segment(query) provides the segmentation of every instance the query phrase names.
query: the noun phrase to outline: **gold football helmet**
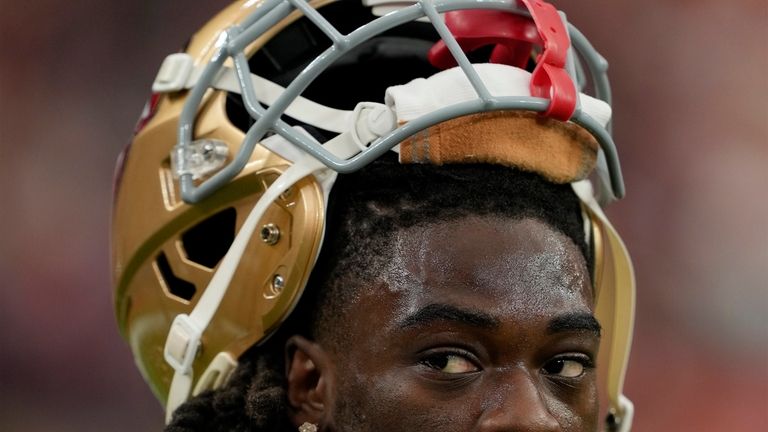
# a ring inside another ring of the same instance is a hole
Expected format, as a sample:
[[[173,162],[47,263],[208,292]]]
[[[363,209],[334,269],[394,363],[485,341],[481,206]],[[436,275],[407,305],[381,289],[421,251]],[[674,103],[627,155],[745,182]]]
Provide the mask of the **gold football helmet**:
[[[597,315],[605,330],[600,356],[608,366],[604,374],[605,394],[610,403],[612,430],[629,430],[633,405],[621,394],[632,334],[634,305],[634,276],[625,247],[599,206],[624,194],[616,150],[610,134],[610,92],[605,72],[607,65],[582,34],[548,3],[536,0],[239,0],[231,4],[196,33],[183,52],[166,57],[153,85],[153,95],[117,168],[112,242],[116,313],[121,332],[131,347],[141,373],[170,414],[190,396],[224,385],[246,349],[264,340],[278,328],[298,302],[322,245],[326,200],[337,174],[358,170],[386,152],[399,150],[403,163],[497,162],[535,171],[557,182],[570,182],[583,203],[587,236],[596,254]],[[475,118],[485,129],[505,131],[494,135],[505,145],[468,149],[442,149],[424,135],[450,134],[452,122]],[[547,145],[547,157],[531,143],[531,136]],[[595,98],[581,93],[590,77]],[[381,62],[391,58],[398,61],[391,69]],[[427,57],[441,72],[424,67]],[[598,193],[593,192],[589,175],[598,183]]]

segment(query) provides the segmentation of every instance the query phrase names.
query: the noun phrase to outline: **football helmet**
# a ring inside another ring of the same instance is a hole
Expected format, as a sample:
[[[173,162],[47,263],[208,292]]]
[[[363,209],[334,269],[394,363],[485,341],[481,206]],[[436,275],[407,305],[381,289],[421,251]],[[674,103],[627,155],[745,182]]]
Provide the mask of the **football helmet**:
[[[196,33],[183,52],[170,55],[164,60],[153,85],[153,94],[137,126],[135,136],[117,164],[112,243],[115,308],[120,329],[130,346],[142,375],[166,408],[167,418],[190,396],[224,385],[246,349],[270,337],[299,301],[322,245],[326,202],[337,174],[358,170],[388,151],[399,151],[403,162],[439,163],[429,142],[413,138],[453,120],[492,113],[521,118],[521,126],[535,131],[566,130],[553,146],[567,146],[575,134],[588,135],[593,143],[594,162],[577,173],[551,173],[549,155],[530,164],[527,155],[488,154],[476,161],[500,160],[571,183],[582,201],[587,239],[595,252],[596,314],[604,328],[600,355],[611,430],[630,430],[633,406],[622,394],[634,319],[634,278],[631,262],[622,241],[601,210],[601,205],[623,196],[624,188],[617,155],[610,131],[610,89],[606,73],[607,63],[564,15],[544,0],[236,0]]]

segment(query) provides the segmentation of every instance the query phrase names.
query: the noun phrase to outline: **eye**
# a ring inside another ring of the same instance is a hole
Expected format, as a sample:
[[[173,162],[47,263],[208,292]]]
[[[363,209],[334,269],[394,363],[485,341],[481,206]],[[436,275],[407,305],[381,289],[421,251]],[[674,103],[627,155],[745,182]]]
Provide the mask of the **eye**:
[[[566,378],[576,378],[582,376],[588,368],[592,368],[592,363],[590,359],[586,358],[561,358],[563,357],[551,360],[544,365],[543,369],[546,374]]]
[[[435,353],[422,360],[421,363],[430,368],[446,374],[461,374],[475,372],[479,371],[479,368],[469,359],[462,354],[452,353]]]

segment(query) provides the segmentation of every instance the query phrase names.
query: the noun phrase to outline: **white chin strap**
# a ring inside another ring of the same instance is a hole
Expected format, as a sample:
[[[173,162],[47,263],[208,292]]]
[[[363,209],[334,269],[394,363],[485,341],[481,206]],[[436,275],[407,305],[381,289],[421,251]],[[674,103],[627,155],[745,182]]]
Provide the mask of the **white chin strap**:
[[[623,242],[595,199],[590,181],[583,180],[572,184],[572,188],[590,212],[597,220],[595,228],[596,235],[600,235],[604,249],[602,273],[597,291],[596,313],[606,320],[602,324],[611,330],[602,343],[607,345],[609,350],[608,355],[607,395],[610,403],[609,432],[630,432],[634,413],[634,406],[630,400],[623,395],[623,388],[633,335],[635,303],[635,280],[633,267],[627,250]],[[585,221],[592,219],[586,214]]]
[[[455,67],[437,73],[427,78],[417,78],[406,84],[388,87],[385,97],[385,105],[401,124],[423,115],[451,105],[477,98],[477,93],[461,68]],[[300,96],[285,109],[285,114],[304,123],[332,132],[341,133],[350,131],[350,124],[354,124],[356,112],[328,107]],[[473,66],[493,96],[519,96],[530,97],[530,87],[531,73],[517,67],[500,64],[482,63]],[[153,84],[153,91],[164,93],[190,89],[199,81],[204,66],[195,66],[193,58],[189,54],[177,53],[166,57]],[[604,127],[610,120],[612,114],[610,104],[580,92],[579,97],[581,109]],[[252,73],[250,77],[256,95],[261,103],[271,106],[286,89],[282,86]],[[235,69],[223,67],[211,84],[213,88],[238,94],[242,93]],[[373,102],[361,102],[365,105],[384,105]],[[374,126],[378,129],[387,128],[387,124]]]
[[[304,154],[297,160],[267,189],[249,214],[197,304],[189,315],[181,314],[175,318],[170,328],[164,351],[165,360],[175,371],[171,385],[166,408],[166,423],[170,422],[174,411],[190,397],[194,376],[192,365],[201,343],[201,336],[208,326],[225,295],[249,242],[253,237],[261,219],[268,208],[283,192],[305,177],[315,175],[321,185],[326,201],[337,174],[311,156]],[[350,139],[330,140],[325,146],[329,151],[342,158],[349,158],[359,152],[360,148]],[[285,156],[292,152],[297,156],[292,147],[279,136],[274,136],[262,143],[277,153]]]
[[[198,82],[204,70],[204,66],[195,66],[193,57],[185,53],[177,53],[167,56],[163,62],[152,86],[153,93],[167,93],[190,89]],[[340,133],[348,130],[352,111],[341,110],[325,106],[300,96],[286,109],[285,114],[305,123],[330,131]],[[282,86],[257,75],[251,73],[250,78],[256,95],[261,103],[270,106],[276,101],[285,90]],[[210,85],[214,88],[238,94],[242,93],[235,69],[224,66]]]

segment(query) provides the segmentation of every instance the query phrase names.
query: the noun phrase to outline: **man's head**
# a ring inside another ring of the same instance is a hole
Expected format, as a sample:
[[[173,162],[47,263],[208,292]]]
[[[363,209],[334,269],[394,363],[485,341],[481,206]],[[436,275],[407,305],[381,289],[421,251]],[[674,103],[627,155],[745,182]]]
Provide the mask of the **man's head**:
[[[597,423],[597,395],[595,365],[599,343],[599,326],[591,314],[592,294],[583,257],[571,241],[554,228],[534,219],[512,220],[503,218],[466,216],[451,222],[437,222],[421,230],[402,230],[397,246],[401,261],[353,302],[335,338],[343,338],[338,345],[311,344],[299,337],[292,340],[296,348],[288,373],[288,399],[297,413],[293,416],[295,424],[311,421],[339,431],[417,431],[522,430],[595,431]],[[455,235],[471,235],[479,241],[455,246]]]
[[[297,335],[289,340],[288,397],[296,425],[308,421],[339,431],[595,430],[597,423],[596,361],[601,328],[593,316],[593,294],[578,200],[568,187],[551,185],[536,176],[494,167],[431,167],[415,170],[379,163],[349,179],[342,179],[342,225],[325,255],[324,263],[332,267],[326,280],[309,288],[321,290],[313,342]]]
[[[169,418],[182,403],[173,427],[212,421],[224,431],[251,425],[256,430],[313,420],[333,430],[392,427],[417,429],[441,420],[457,427],[514,428],[496,415],[505,406],[529,406],[532,418],[509,417],[535,426],[592,429],[597,413],[594,364],[601,323],[606,397],[618,417],[631,417],[631,407],[621,394],[632,323],[633,280],[625,249],[595,201],[623,196],[623,185],[610,129],[610,96],[603,57],[549,3],[536,0],[485,2],[417,0],[412,7],[386,0],[370,8],[366,0],[267,0],[260,2],[239,0],[194,35],[184,52],[167,57],[153,86],[155,93],[118,170],[113,242],[117,316],[143,374],[165,406]],[[434,329],[458,327],[465,333],[491,335],[476,352],[460,342],[419,348],[408,345]],[[419,407],[415,416],[393,417],[397,402]],[[547,348],[561,340],[582,339],[573,352]],[[362,397],[365,388],[392,385],[382,398]],[[587,179],[595,167],[601,186],[595,196]],[[417,373],[444,375],[450,379],[418,381]],[[521,402],[506,400],[513,388],[523,389]],[[468,405],[462,410],[448,403],[448,394]],[[384,401],[396,389],[415,392]],[[381,376],[392,368],[413,374]],[[595,98],[578,92],[593,87]]]

